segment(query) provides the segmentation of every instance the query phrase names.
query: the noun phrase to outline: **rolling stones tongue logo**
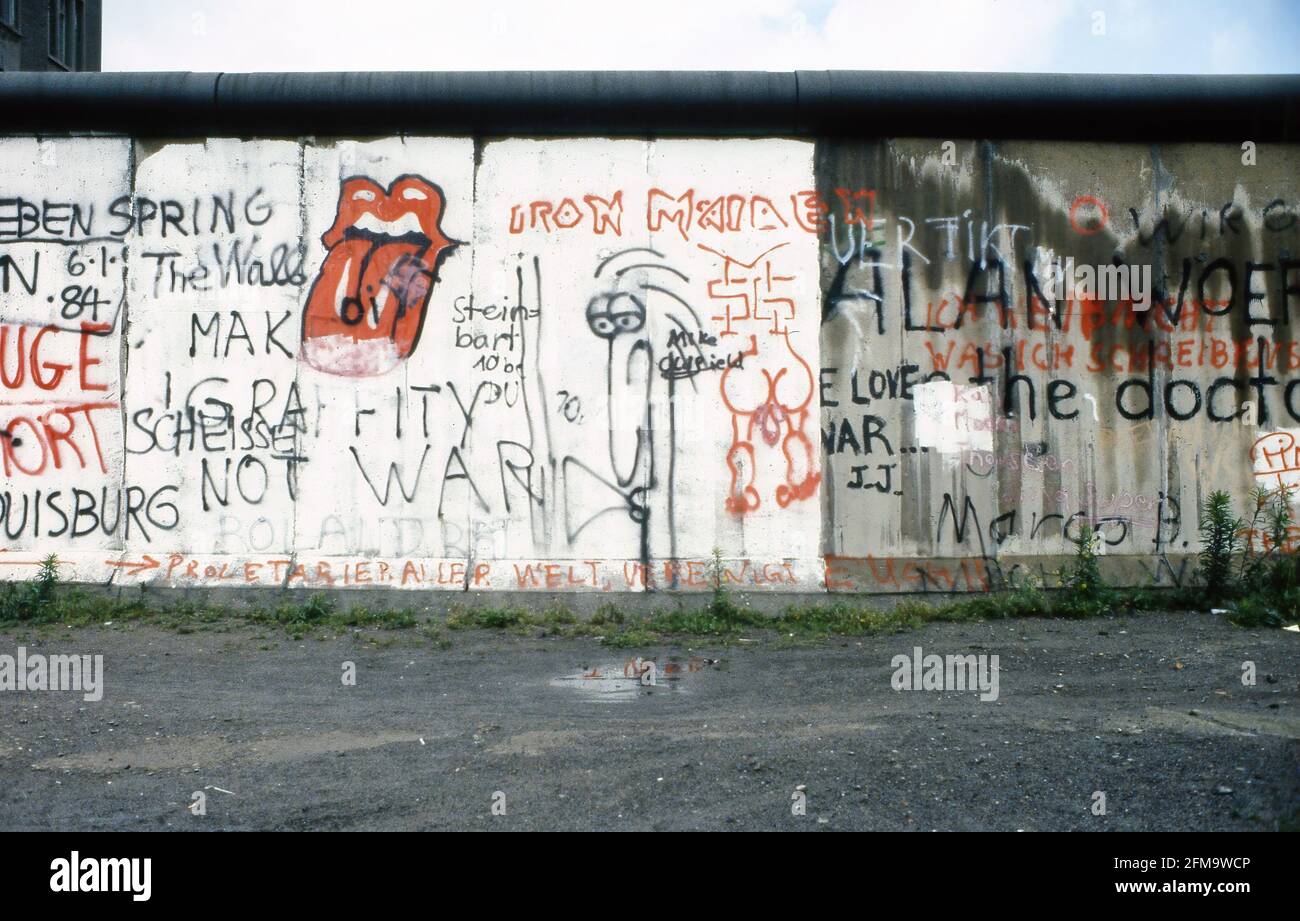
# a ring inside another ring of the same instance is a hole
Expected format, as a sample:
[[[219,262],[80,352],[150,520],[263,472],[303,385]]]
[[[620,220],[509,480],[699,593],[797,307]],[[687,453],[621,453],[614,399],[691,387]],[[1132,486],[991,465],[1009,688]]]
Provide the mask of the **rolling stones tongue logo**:
[[[387,373],[412,354],[418,343],[439,264],[457,244],[442,233],[440,224],[445,198],[438,187],[422,177],[409,175],[397,178],[387,189],[367,177],[351,177],[342,184],[335,223],[321,238],[328,253],[312,286],[304,314],[302,356],[311,366],[325,372],[347,376],[369,376]]]

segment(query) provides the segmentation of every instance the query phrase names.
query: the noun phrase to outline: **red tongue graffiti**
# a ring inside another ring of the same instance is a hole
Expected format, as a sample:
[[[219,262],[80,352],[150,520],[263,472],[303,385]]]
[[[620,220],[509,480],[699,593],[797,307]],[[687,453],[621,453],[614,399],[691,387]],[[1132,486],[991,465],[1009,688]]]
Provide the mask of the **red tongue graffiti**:
[[[418,344],[432,290],[441,261],[457,244],[444,235],[439,227],[445,200],[440,188],[422,177],[409,175],[397,178],[387,189],[367,177],[345,179],[341,189],[335,223],[321,238],[328,252],[310,292],[304,314],[302,355],[309,365],[323,372],[346,376],[372,376],[387,373],[411,355]]]

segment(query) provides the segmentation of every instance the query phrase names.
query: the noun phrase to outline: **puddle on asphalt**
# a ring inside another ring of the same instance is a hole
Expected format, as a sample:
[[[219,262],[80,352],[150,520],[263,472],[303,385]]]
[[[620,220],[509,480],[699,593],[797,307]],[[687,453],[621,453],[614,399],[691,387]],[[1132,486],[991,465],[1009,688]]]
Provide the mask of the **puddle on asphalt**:
[[[683,693],[687,691],[685,683],[694,674],[717,665],[719,660],[695,656],[687,658],[675,656],[633,657],[621,663],[610,663],[587,668],[551,680],[548,686],[568,689],[576,692],[586,699],[600,701],[627,701],[659,692]]]

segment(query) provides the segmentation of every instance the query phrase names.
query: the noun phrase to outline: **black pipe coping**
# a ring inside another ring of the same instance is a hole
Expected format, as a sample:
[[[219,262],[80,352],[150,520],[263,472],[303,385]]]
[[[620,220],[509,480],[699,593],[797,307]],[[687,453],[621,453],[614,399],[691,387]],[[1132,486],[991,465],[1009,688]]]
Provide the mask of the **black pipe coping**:
[[[0,73],[0,134],[101,132],[152,137],[196,136],[215,133],[239,136],[360,135],[387,133],[554,136],[717,136],[1027,138],[1148,142],[1197,140],[1227,142],[1295,140],[1300,132],[1300,75],[1095,75],[840,71],[758,72],[532,72],[290,73]]]

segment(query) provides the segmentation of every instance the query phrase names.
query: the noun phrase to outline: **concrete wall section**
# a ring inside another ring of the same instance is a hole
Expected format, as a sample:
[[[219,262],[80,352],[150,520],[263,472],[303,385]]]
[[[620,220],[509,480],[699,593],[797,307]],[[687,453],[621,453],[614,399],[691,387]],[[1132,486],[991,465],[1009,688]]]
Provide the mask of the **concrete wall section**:
[[[1198,508],[1209,491],[1223,487],[1243,502],[1254,484],[1276,487],[1292,463],[1300,396],[1291,385],[1300,362],[1290,324],[1300,293],[1296,188],[1300,151],[1274,147],[1266,164],[1244,165],[1242,149],[1229,145],[1163,146],[1020,143],[890,142],[821,146],[818,187],[872,189],[870,224],[832,213],[823,247],[823,424],[826,434],[825,549],[832,588],[980,588],[1034,574],[1050,583],[1057,565],[1085,524],[1102,532],[1107,567],[1127,582],[1177,584],[1193,578]],[[1053,291],[1051,268],[1069,260],[1078,266],[1150,268],[1152,301],[1146,311],[1121,298]]]
[[[791,592],[978,590],[1051,573],[1085,523],[1101,530],[1110,572],[1129,583],[1175,584],[1192,578],[1196,508],[1209,490],[1289,482],[1300,415],[1291,313],[1300,303],[1299,150],[1271,145],[1248,167],[1237,145],[1140,146],[1029,142],[557,139],[413,138],[153,141],[85,137],[0,140],[0,312],[3,358],[0,578],[20,578],[52,552],[75,580],[124,584],[587,592],[707,589],[715,549],[731,588]],[[1055,283],[1065,266],[1124,269],[1128,294]]]
[[[181,510],[173,503],[175,486],[153,480],[146,471],[128,474],[124,427],[124,337],[131,270],[131,245],[109,228],[125,224],[107,214],[110,201],[129,201],[133,180],[131,142],[113,139],[44,140],[13,138],[0,140],[5,189],[0,210],[0,270],[2,370],[0,377],[0,449],[2,453],[3,577],[27,578],[33,559],[55,552],[68,566],[64,576],[90,580],[107,578],[106,564],[137,538],[161,547],[182,538]]]

